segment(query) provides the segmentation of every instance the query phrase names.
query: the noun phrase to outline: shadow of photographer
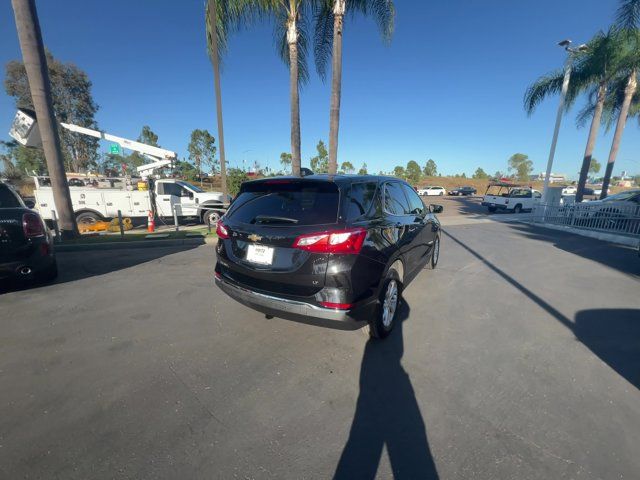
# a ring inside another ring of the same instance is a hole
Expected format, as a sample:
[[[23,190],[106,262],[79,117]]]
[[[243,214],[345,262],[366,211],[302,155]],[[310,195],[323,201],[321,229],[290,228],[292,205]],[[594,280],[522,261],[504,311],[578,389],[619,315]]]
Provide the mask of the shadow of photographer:
[[[394,478],[421,479],[437,479],[438,475],[428,444],[425,424],[420,411],[410,379],[401,364],[404,349],[402,327],[403,321],[408,319],[410,308],[403,300],[398,308],[395,329],[389,337],[383,341],[371,339],[366,344],[360,372],[360,391],[348,441],[344,448],[334,476],[335,479],[371,479],[375,477],[383,450],[383,446],[386,445]]]

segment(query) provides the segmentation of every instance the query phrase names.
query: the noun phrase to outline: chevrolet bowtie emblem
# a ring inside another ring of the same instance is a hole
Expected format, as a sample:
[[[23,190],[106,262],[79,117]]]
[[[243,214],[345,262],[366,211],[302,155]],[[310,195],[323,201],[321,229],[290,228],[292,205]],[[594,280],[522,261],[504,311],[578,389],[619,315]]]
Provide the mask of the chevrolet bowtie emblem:
[[[254,234],[252,234],[247,237],[250,241],[257,242],[261,240],[262,238],[261,236]]]

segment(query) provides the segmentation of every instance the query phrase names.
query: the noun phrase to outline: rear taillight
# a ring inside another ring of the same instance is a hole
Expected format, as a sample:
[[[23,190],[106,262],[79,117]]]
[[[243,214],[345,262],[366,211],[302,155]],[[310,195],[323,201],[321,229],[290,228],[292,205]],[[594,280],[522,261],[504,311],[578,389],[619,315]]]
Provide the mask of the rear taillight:
[[[38,215],[34,213],[24,213],[22,219],[23,231],[26,238],[40,237],[45,235],[44,225]]]
[[[320,302],[323,307],[328,308],[339,310],[348,310],[352,308],[354,304],[348,303],[342,303],[324,302]]]
[[[365,229],[358,228],[354,229],[310,234],[303,235],[298,237],[292,247],[317,253],[352,254],[356,254],[360,252],[367,233]]]
[[[226,227],[222,222],[223,221],[218,221],[216,229],[216,233],[219,238],[222,239],[228,239],[229,235],[228,231]]]

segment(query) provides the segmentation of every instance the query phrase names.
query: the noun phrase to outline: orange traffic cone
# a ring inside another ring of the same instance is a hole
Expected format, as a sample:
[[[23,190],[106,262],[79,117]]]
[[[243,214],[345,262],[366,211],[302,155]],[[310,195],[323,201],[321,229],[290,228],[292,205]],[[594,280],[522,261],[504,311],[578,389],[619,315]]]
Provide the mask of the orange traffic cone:
[[[152,211],[149,211],[148,214],[148,232],[153,233],[155,230],[155,225],[154,216]]]

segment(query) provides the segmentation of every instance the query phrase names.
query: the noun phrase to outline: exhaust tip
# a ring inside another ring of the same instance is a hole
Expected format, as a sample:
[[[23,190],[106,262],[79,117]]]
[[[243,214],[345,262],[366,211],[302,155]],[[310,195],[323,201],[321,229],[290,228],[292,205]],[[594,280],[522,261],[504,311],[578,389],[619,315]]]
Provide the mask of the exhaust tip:
[[[18,270],[20,274],[26,276],[26,275],[30,275],[32,273],[32,269],[31,268],[27,266],[24,266],[20,268]]]

